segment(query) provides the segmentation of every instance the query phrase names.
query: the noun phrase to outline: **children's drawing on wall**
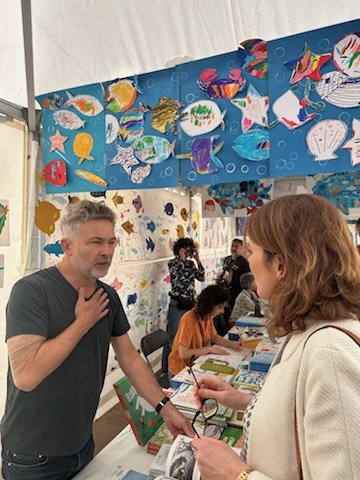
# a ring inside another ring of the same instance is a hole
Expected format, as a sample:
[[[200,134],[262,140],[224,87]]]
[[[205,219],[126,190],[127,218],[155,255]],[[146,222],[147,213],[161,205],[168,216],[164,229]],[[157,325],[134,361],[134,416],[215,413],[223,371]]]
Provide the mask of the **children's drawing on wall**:
[[[307,177],[308,191],[318,195],[322,196],[334,204],[338,210],[342,212],[347,218],[358,218],[360,215],[360,172],[348,172],[346,173],[337,173],[318,175],[311,177]]]
[[[1,200],[0,198],[0,246],[9,246],[10,242],[9,227],[9,202],[6,200]]]
[[[4,276],[5,262],[4,255],[0,255],[0,288],[3,288],[4,284]]]
[[[246,216],[254,212],[265,203],[272,199],[273,179],[265,179],[263,180],[258,180],[242,181],[238,183],[234,183],[211,185],[208,187],[202,187],[201,191],[202,197],[202,214],[204,218],[223,216],[236,217]]]
[[[360,20],[354,21],[343,23],[275,40],[268,42],[269,58],[269,80],[271,157],[270,167],[272,176],[287,176],[359,170],[360,156],[358,145],[360,132],[360,65],[359,61],[360,43]]]

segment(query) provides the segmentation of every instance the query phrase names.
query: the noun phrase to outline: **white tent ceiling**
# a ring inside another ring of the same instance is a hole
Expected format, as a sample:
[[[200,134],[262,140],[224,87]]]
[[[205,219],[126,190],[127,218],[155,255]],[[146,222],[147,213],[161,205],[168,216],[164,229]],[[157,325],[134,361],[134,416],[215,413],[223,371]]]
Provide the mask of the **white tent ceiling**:
[[[268,40],[357,18],[360,12],[360,0],[301,0],[297,2],[289,0],[31,0],[32,14],[35,94],[42,93],[164,68],[169,65],[174,57],[197,59],[236,49],[239,41],[251,37],[260,37]],[[27,105],[24,51],[20,0],[0,0],[0,98],[19,105]]]

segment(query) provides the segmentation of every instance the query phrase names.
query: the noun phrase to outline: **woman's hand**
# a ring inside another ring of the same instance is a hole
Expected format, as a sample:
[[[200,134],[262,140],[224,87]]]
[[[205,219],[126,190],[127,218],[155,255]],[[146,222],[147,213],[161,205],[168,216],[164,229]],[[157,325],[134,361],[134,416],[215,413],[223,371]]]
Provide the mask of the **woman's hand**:
[[[239,474],[248,468],[248,465],[244,463],[236,452],[228,445],[222,441],[202,436],[199,438],[194,438],[192,442],[195,449],[194,455],[199,467],[202,480],[223,480],[236,479]]]
[[[212,345],[209,350],[209,354],[225,355],[229,355],[230,353],[225,349],[221,347],[216,345]]]
[[[221,404],[234,409],[243,409],[240,400],[242,394],[236,390],[222,379],[219,376],[210,376],[203,376],[198,378],[198,383],[200,387],[200,390],[195,383],[193,390],[195,397],[197,406],[200,410],[204,398],[212,398],[216,400]]]

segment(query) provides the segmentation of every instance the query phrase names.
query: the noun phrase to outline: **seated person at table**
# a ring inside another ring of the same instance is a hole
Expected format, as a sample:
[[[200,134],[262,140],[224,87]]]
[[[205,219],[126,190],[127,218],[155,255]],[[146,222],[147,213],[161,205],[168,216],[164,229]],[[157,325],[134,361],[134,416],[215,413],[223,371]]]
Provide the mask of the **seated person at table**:
[[[214,326],[213,318],[222,313],[223,313],[225,304],[229,299],[229,295],[221,286],[213,285],[204,289],[198,297],[195,307],[182,316],[173,344],[173,348],[169,358],[169,372],[174,375],[189,364],[191,357],[209,354],[227,355],[228,351],[220,347],[222,346],[230,347],[238,350],[241,348],[238,342],[231,341],[218,335]]]
[[[239,317],[247,315],[255,315],[256,305],[260,312],[264,304],[263,303],[256,293],[257,286],[254,277],[252,273],[243,273],[240,278],[240,285],[242,290],[239,294],[236,299],[235,304],[229,319],[230,324],[235,322]]]

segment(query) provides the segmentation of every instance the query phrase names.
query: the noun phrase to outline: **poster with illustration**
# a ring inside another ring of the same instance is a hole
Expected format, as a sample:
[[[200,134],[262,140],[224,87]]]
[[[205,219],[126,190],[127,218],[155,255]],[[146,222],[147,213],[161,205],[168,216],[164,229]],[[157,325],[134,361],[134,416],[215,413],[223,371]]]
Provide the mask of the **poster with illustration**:
[[[269,93],[270,107],[269,112],[271,155],[270,176],[286,176],[334,172],[354,171],[360,169],[360,152],[358,147],[360,139],[360,20],[352,21],[279,39],[268,42],[269,60]]]
[[[202,201],[202,212],[203,218],[216,217],[222,216],[229,217],[241,217],[249,215],[254,212],[263,205],[272,199],[273,193],[273,179],[265,179],[263,180],[253,180],[212,185],[206,187],[202,187],[201,191]]]
[[[44,165],[41,173],[46,185],[46,193],[62,193],[92,191],[105,191],[107,183],[104,177],[105,173],[104,159],[105,149],[105,128],[104,93],[101,84],[93,84],[37,96],[36,98],[42,108],[42,120],[43,126],[42,141]]]
[[[10,241],[9,228],[9,201],[0,199],[0,246],[9,246]]]
[[[182,105],[179,99],[179,83],[175,67],[146,74],[138,75],[129,78],[112,80],[103,84],[105,93],[106,153],[105,157],[106,167],[106,179],[109,189],[127,189],[172,187],[177,185],[179,180],[179,161],[176,157],[178,150],[177,122]]]
[[[269,176],[269,162],[270,152],[269,148],[267,83],[263,76],[253,77],[245,68],[241,69],[238,52],[234,51],[224,54],[183,64],[178,67],[180,86],[180,98],[185,107],[180,111],[179,128],[182,185],[189,186],[230,182]]]

